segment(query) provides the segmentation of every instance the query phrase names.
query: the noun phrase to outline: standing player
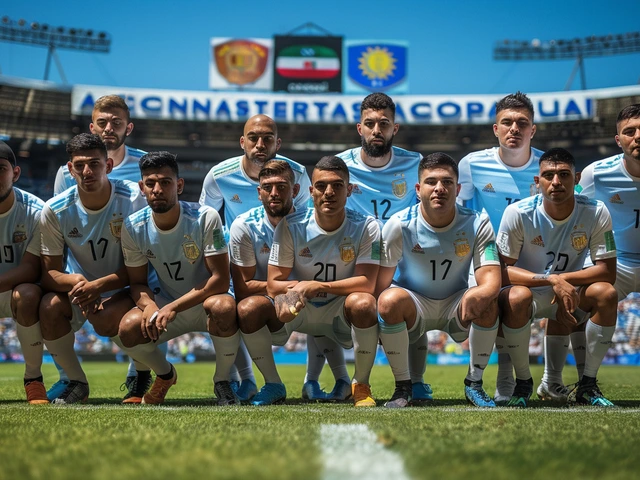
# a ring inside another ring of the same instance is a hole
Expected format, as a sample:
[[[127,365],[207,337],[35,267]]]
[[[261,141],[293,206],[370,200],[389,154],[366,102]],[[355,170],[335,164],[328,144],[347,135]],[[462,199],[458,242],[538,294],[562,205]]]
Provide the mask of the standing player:
[[[113,160],[113,167],[108,176],[113,180],[126,180],[136,183],[140,180],[138,161],[145,152],[125,145],[125,139],[133,132],[134,125],[131,121],[129,108],[123,99],[116,95],[108,95],[96,99],[92,113],[92,121],[89,126],[91,133],[98,135],[106,145],[108,157]],[[125,384],[127,392],[123,400],[136,401],[147,391],[151,384],[151,378],[148,367],[131,361]],[[68,168],[65,164],[57,172],[54,185],[54,195],[57,195],[76,184]],[[52,400],[62,392],[68,383],[68,379],[65,373],[60,369],[60,380],[53,385],[48,392],[48,396]],[[140,379],[146,380],[138,382],[137,370],[145,372]]]
[[[392,217],[383,227],[383,243],[385,247],[378,283],[384,288],[392,286],[381,293],[378,302],[380,337],[396,381],[395,392],[386,406],[390,408],[404,408],[411,402],[412,386],[409,374],[408,350],[410,344],[432,329],[446,331],[457,343],[470,338],[470,365],[465,381],[465,396],[473,404],[480,407],[496,407],[482,387],[482,375],[492,351],[498,327],[497,316],[498,312],[497,299],[501,284],[500,265],[496,249],[494,233],[487,215],[469,210],[456,204],[456,197],[459,190],[457,165],[450,156],[439,152],[427,156],[419,163],[419,182],[414,186],[421,203],[403,210]],[[477,286],[469,288],[468,277],[472,262]]]
[[[214,389],[219,405],[230,405],[239,403],[227,380],[238,349],[240,336],[237,328],[235,300],[228,293],[230,283],[229,262],[219,214],[213,208],[178,201],[178,194],[183,190],[184,180],[179,177],[176,156],[168,152],[150,152],[140,159],[141,178],[140,187],[148,203],[147,207],[131,215],[125,221],[122,239],[122,245],[131,286],[131,294],[136,305],[122,320],[120,327],[122,342],[126,347],[143,346],[156,351],[157,345],[186,333],[196,331],[209,332],[214,343],[216,354],[216,370],[214,378]],[[150,365],[157,375],[153,387],[144,395],[143,404],[162,404],[168,390],[177,380],[177,373],[164,357],[158,362]],[[147,282],[149,265],[156,271],[160,285],[160,292],[155,296]]]
[[[519,92],[503,97],[496,105],[496,123],[492,126],[499,143],[497,147],[470,153],[459,162],[461,191],[458,198],[464,205],[479,211],[485,209],[490,219],[495,232],[498,228],[505,208],[510,204],[537,193],[534,178],[538,173],[538,161],[543,152],[531,147],[531,141],[536,132],[533,104],[525,94]],[[505,405],[511,397],[515,385],[513,377],[513,368],[505,348],[504,339],[499,328],[496,344],[498,352],[498,375],[495,396],[496,404]],[[568,343],[564,339],[553,336],[545,338],[545,372],[550,363],[555,364],[564,363]],[[567,391],[561,381],[555,388],[550,388],[549,395],[566,399]],[[554,348],[548,348],[552,343]]]
[[[250,402],[255,405],[268,405],[284,401],[286,397],[286,389],[277,371],[272,352],[272,334],[277,342],[279,329],[285,329],[277,317],[273,302],[267,294],[267,267],[275,228],[286,215],[290,222],[306,215],[306,207],[294,211],[294,199],[299,193],[300,186],[296,184],[293,171],[288,162],[281,160],[271,160],[265,163],[259,174],[258,194],[263,206],[254,208],[236,218],[231,226],[229,246],[234,289],[237,302],[238,321],[244,341],[253,360],[265,378],[265,385]],[[350,394],[350,385],[347,381],[346,386]]]
[[[25,365],[24,385],[28,403],[33,404],[44,404],[48,403],[41,370],[43,350],[43,345],[38,313],[38,308],[42,293],[40,287],[35,284],[40,279],[40,216],[44,204],[40,199],[13,186],[19,179],[21,171],[17,165],[14,153],[5,142],[0,141],[0,247],[0,317],[14,317],[16,323],[17,335],[22,349]]]
[[[112,162],[100,137],[92,134],[80,134],[73,138],[66,147],[69,158],[68,167],[77,184],[46,203],[41,216],[43,287],[50,292],[43,297],[40,306],[41,329],[47,348],[57,363],[64,369],[70,380],[62,394],[53,403],[73,403],[86,400],[89,393],[88,383],[74,350],[74,332],[80,328],[86,319],[90,321],[99,335],[110,337],[118,344],[117,334],[120,318],[134,305],[124,289],[128,284],[120,243],[120,233],[123,220],[132,212],[143,206],[144,201],[135,185],[130,182],[118,180],[110,181],[106,175],[111,171]],[[67,266],[62,263],[66,245],[67,251]]]
[[[640,232],[640,104],[626,106],[619,114],[616,123],[617,130],[616,141],[623,153],[597,162],[589,166],[582,172],[580,186],[584,195],[602,201],[612,213],[613,230],[617,249],[617,274],[615,286],[618,293],[618,300],[623,300],[630,292],[640,292],[640,243],[638,239]]]
[[[350,171],[350,178],[353,186],[352,193],[347,202],[347,207],[363,214],[374,216],[382,225],[394,214],[415,204],[417,200],[412,186],[418,183],[418,165],[423,156],[419,153],[408,151],[393,145],[393,140],[399,129],[399,124],[395,122],[395,104],[391,98],[383,93],[373,93],[364,98],[360,106],[360,121],[356,126],[362,145],[336,155],[344,160]],[[409,358],[414,402],[433,400],[430,385],[424,384],[427,350],[427,339],[426,335],[410,345]]]
[[[329,337],[343,347],[350,348],[353,343],[355,354],[355,372],[352,384],[352,396],[356,407],[375,406],[369,383],[370,372],[374,362],[378,338],[376,314],[376,301],[373,295],[379,268],[380,254],[380,232],[376,220],[344,208],[351,191],[348,168],[340,158],[328,155],[318,162],[313,170],[311,193],[314,205],[302,219],[282,218],[275,231],[269,261],[267,291],[275,300],[276,314],[285,328],[282,341],[294,330],[313,335]]]
[[[604,203],[573,193],[580,176],[575,171],[575,162],[570,153],[563,149],[554,148],[542,155],[539,162],[540,173],[536,178],[536,184],[541,193],[511,205],[505,211],[497,238],[498,249],[505,266],[503,276],[510,286],[502,290],[499,298],[504,336],[516,373],[516,386],[508,405],[515,407],[526,407],[533,389],[528,352],[531,319],[545,317],[553,321],[571,326],[586,322],[585,330],[587,347],[584,373],[576,388],[577,403],[606,407],[614,405],[601,394],[596,382],[596,375],[610,344],[615,327],[617,312],[617,295],[613,285],[616,274],[616,252],[610,215]],[[594,265],[583,269],[588,252]]]
[[[294,200],[297,208],[306,208],[309,198],[308,190],[310,183],[305,167],[287,158],[276,155],[281,145],[281,140],[278,136],[277,125],[270,117],[260,114],[249,118],[244,126],[243,134],[240,138],[240,146],[245,153],[241,156],[230,158],[213,167],[205,178],[199,204],[212,207],[221,213],[224,206],[224,222],[227,232],[237,215],[261,205],[255,190],[259,186],[258,175],[265,162],[275,158],[287,161],[293,169],[296,183],[300,185],[300,195]],[[251,365],[251,360],[245,347],[242,346],[235,363],[243,383],[237,393],[240,399],[244,401],[249,400],[257,391]]]

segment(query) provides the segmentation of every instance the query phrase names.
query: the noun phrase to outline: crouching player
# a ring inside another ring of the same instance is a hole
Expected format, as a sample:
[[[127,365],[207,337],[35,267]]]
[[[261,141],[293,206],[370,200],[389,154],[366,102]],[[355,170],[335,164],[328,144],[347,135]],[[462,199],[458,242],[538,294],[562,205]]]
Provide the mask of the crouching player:
[[[500,268],[493,230],[488,216],[457,205],[456,198],[460,189],[457,164],[446,154],[438,152],[421,159],[418,170],[419,183],[415,187],[420,203],[394,214],[383,228],[384,251],[380,273],[379,286],[390,286],[379,295],[378,303],[380,338],[396,381],[395,393],[385,406],[389,408],[403,408],[410,404],[412,391],[408,358],[409,345],[430,330],[440,330],[448,333],[458,343],[470,338],[470,363],[468,373],[464,381],[466,399],[478,407],[495,407],[495,403],[485,392],[482,385],[482,377],[494,344],[497,332],[497,299],[500,288]],[[477,286],[469,289],[468,280],[472,260]]]
[[[43,342],[39,320],[38,309],[42,293],[40,287],[35,284],[40,278],[40,215],[44,204],[40,199],[13,186],[20,176],[20,169],[17,165],[14,153],[6,143],[0,141],[0,248],[0,317],[13,317],[16,322],[17,335],[22,349],[25,365],[24,385],[28,403],[33,404],[44,404],[48,403],[41,370],[43,350]]]
[[[616,322],[617,308],[617,295],[613,285],[616,274],[616,251],[609,211],[603,203],[574,193],[574,188],[581,176],[575,172],[575,160],[565,149],[554,148],[542,155],[539,161],[540,171],[535,181],[540,193],[508,206],[504,214],[497,238],[497,244],[504,266],[503,277],[506,287],[501,291],[499,299],[505,341],[516,372],[516,388],[507,406],[527,407],[534,385],[529,368],[530,319],[545,317],[572,327],[586,321],[586,355],[584,373],[574,392],[576,403],[604,407],[614,406],[602,394],[596,382],[597,372],[610,345]],[[584,262],[588,252],[594,265],[583,269]]]
[[[356,407],[368,407],[377,405],[370,392],[369,377],[375,359],[378,337],[374,292],[380,262],[380,231],[375,218],[361,215],[345,208],[347,198],[351,193],[348,168],[342,159],[334,156],[326,156],[317,163],[312,174],[311,196],[314,204],[302,218],[283,218],[276,227],[269,261],[267,291],[274,298],[277,317],[280,324],[278,344],[284,344],[293,330],[316,336],[327,336],[345,348],[355,348],[355,372],[352,384],[353,401]]]
[[[122,233],[122,246],[131,286],[131,295],[136,305],[121,320],[119,334],[125,347],[145,346],[151,351],[158,351],[157,345],[189,332],[210,332],[216,352],[216,369],[214,377],[214,390],[220,406],[240,403],[229,384],[229,374],[238,350],[240,336],[237,328],[235,300],[228,293],[230,281],[229,262],[219,214],[213,208],[178,201],[178,196],[183,190],[184,180],[179,177],[176,156],[168,152],[151,152],[140,158],[141,177],[140,187],[149,205],[127,218]],[[144,404],[162,404],[169,388],[177,382],[177,372],[162,354],[155,354],[153,363],[144,362],[157,373],[156,381],[142,399]],[[148,283],[149,266],[155,270],[160,285],[158,294],[154,295]]]

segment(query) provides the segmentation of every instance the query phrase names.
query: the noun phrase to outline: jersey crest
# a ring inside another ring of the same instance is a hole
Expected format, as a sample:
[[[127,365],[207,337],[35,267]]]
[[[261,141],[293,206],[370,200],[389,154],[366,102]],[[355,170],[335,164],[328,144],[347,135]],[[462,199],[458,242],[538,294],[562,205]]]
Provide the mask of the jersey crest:
[[[188,261],[193,265],[200,255],[200,250],[197,245],[189,235],[185,235],[186,242],[182,244],[183,252]]]
[[[351,243],[344,243],[339,246],[340,252],[340,257],[343,262],[348,263],[353,261],[356,257],[355,246]]]
[[[109,226],[111,233],[115,238],[120,239],[121,235],[122,226],[123,222],[123,218],[116,218],[118,219],[111,220],[109,224]]]
[[[394,195],[398,198],[403,198],[407,193],[408,187],[407,189],[407,184],[406,179],[402,178],[402,179],[393,180],[392,183],[392,191]]]
[[[576,251],[581,252],[588,244],[588,240],[586,232],[582,231],[576,232],[571,233],[571,242],[572,246]]]
[[[27,240],[27,236],[26,229],[25,225],[16,225],[16,230],[14,231],[12,236],[14,244],[19,243],[21,243]]]
[[[467,238],[459,238],[454,241],[455,254],[459,257],[465,257],[470,253],[471,249],[470,245]]]

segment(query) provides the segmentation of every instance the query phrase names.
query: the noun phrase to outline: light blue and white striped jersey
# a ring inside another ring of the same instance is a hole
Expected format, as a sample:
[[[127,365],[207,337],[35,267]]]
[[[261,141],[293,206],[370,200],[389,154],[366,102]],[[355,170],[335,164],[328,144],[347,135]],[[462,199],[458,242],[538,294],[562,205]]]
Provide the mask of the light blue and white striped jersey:
[[[78,194],[77,185],[47,201],[43,209],[41,217],[42,254],[50,256],[62,256],[66,246],[68,250],[66,272],[81,274],[90,281],[112,274],[124,266],[120,240],[123,222],[128,216],[146,205],[146,201],[141,194],[138,184],[121,180],[111,180],[111,195],[106,205],[98,211],[89,210],[84,207]]]
[[[304,216],[298,218],[284,217],[275,229],[269,264],[292,269],[289,278],[295,280],[314,280],[322,282],[329,282],[352,277],[357,264],[380,264],[380,229],[376,220],[372,217],[347,209],[345,220],[339,228],[331,232],[324,231],[315,221],[315,208],[309,208]],[[322,293],[309,301],[316,306],[325,304],[336,298],[334,294]]]
[[[347,200],[347,207],[365,215],[371,215],[384,223],[394,214],[417,203],[417,197],[414,186],[419,183],[418,174],[418,167],[422,157],[421,153],[408,151],[398,147],[393,146],[391,159],[384,167],[374,168],[365,164],[361,157],[362,147],[353,148],[336,155],[344,160],[349,169],[350,175],[350,183],[354,184],[351,195]]]
[[[139,166],[139,160],[146,152],[125,145],[125,156],[122,162],[113,168],[111,173],[107,174],[110,180],[127,180],[137,184],[141,177]],[[71,187],[76,185],[76,181],[74,180],[65,164],[58,169],[54,184],[54,195],[58,195]]]
[[[459,181],[461,188],[458,198],[459,202],[464,201],[464,205],[479,211],[483,209],[487,212],[495,232],[499,227],[503,213],[508,205],[536,194],[537,190],[533,177],[539,175],[539,158],[544,152],[531,147],[531,155],[527,163],[521,167],[511,167],[504,164],[499,155],[499,146],[488,149],[469,153],[459,162]]]
[[[175,227],[166,231],[158,229],[154,221],[151,208],[147,207],[131,215],[125,220],[122,238],[122,245],[125,263],[129,267],[139,267],[150,263],[157,274],[162,296],[175,301],[211,276],[206,267],[204,257],[223,254],[227,255],[227,248],[222,231],[222,226],[219,214],[212,208],[194,203],[180,201],[180,218]]]
[[[508,206],[504,214],[497,237],[497,244],[499,252],[506,257],[517,260],[515,265],[538,274],[570,272],[582,270],[588,252],[592,262],[616,257],[616,247],[613,234],[610,214],[605,205],[597,200],[591,200],[582,195],[575,195],[575,207],[570,216],[560,221],[553,220],[544,210],[543,195],[539,194]]]
[[[267,269],[274,232],[274,228],[267,217],[264,207],[260,206],[238,216],[231,225],[229,247],[231,262],[240,267],[256,267],[254,280],[267,281]],[[306,216],[306,208],[295,211],[288,215],[289,221],[295,221]]]
[[[205,177],[199,202],[220,211],[224,204],[224,224],[228,230],[237,216],[261,205],[257,189],[259,182],[253,180],[247,175],[242,167],[242,156],[228,159],[213,167]],[[274,159],[288,161],[294,173],[295,183],[300,184],[300,190],[294,201],[295,209],[303,209],[308,206],[310,197],[310,180],[305,167],[283,156],[277,155]]]
[[[486,265],[500,265],[495,243],[495,236],[488,216],[457,205],[454,219],[448,226],[441,228],[432,227],[423,217],[419,203],[394,215],[385,225],[382,232],[384,250],[381,267],[397,267],[393,283],[432,299],[442,299],[447,298],[459,291],[468,288],[469,272],[473,261],[474,270]]]
[[[583,170],[580,183],[581,193],[588,197],[602,201],[607,207],[611,214],[614,234],[618,256],[618,260],[628,265],[640,266],[640,178],[631,176],[624,166],[623,153],[591,164]]]
[[[23,190],[13,187],[14,197],[14,203],[8,211],[0,215],[0,274],[6,273],[19,265],[25,253],[28,252],[38,257],[40,256],[40,218],[44,203],[41,199]]]

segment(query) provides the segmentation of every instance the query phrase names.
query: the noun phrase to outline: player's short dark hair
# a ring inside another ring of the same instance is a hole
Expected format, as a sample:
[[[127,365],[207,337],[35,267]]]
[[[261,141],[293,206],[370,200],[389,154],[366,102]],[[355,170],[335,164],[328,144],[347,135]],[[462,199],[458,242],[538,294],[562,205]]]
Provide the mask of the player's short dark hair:
[[[616,125],[625,120],[636,118],[640,118],[640,104],[633,104],[627,106],[620,111],[617,118]]]
[[[268,160],[262,167],[258,175],[259,182],[262,178],[266,178],[276,176],[282,176],[286,178],[291,185],[295,184],[295,178],[294,173],[290,165],[287,161],[281,160]]]
[[[377,92],[371,94],[364,98],[360,106],[360,111],[361,117],[364,110],[370,109],[376,111],[380,111],[388,109],[392,112],[392,119],[396,118],[395,117],[395,112],[396,108],[395,104],[391,98],[387,95],[383,93]]]
[[[539,164],[541,164],[546,161],[546,162],[561,163],[566,163],[575,169],[575,160],[571,153],[565,149],[561,148],[551,148],[542,155],[539,160]]]
[[[334,171],[342,173],[348,183],[350,177],[348,168],[344,161],[340,158],[334,155],[325,156],[320,159],[314,167],[314,172],[315,170],[328,171]]]
[[[155,152],[150,152],[142,156],[139,161],[139,166],[142,176],[150,170],[157,170],[168,166],[173,172],[177,178],[179,175],[179,169],[177,161],[177,156],[167,151],[157,151]]]
[[[451,168],[455,175],[457,180],[459,177],[459,170],[457,165],[455,161],[452,157],[445,153],[441,152],[436,152],[426,156],[420,161],[418,169],[418,178],[420,178],[424,170],[438,168],[446,167]]]
[[[525,110],[529,113],[532,123],[534,119],[534,110],[533,105],[531,101],[526,94],[519,91],[514,94],[511,94],[506,96],[496,103],[496,115],[501,111],[506,109],[521,110]]]
[[[82,133],[73,137],[66,145],[66,151],[69,157],[69,160],[72,160],[73,156],[78,153],[93,150],[98,150],[103,154],[105,162],[108,157],[106,146],[102,140],[98,135],[87,133]]]
[[[107,110],[116,109],[121,109],[125,111],[126,115],[127,123],[131,122],[130,121],[130,112],[128,106],[122,97],[115,95],[106,95],[97,99],[94,104],[93,113],[98,112],[102,112]]]

